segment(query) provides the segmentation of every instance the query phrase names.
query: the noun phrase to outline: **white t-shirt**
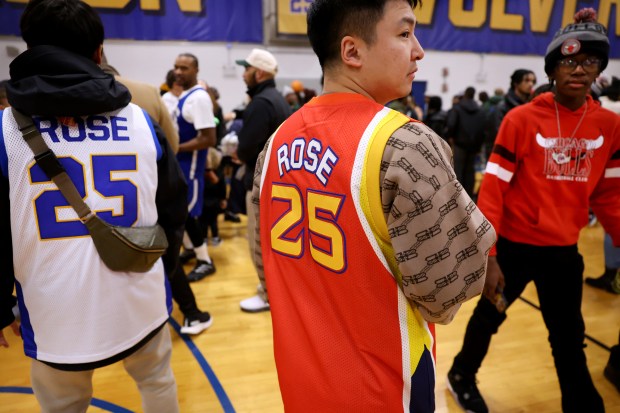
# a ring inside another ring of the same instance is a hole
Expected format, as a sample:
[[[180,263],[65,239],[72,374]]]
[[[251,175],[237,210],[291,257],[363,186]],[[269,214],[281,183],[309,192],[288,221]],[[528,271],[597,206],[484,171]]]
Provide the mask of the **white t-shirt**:
[[[207,128],[215,128],[215,119],[213,111],[213,104],[209,94],[198,85],[197,85],[187,90],[186,90],[180,95],[178,99],[181,100],[192,91],[196,89],[202,89],[200,91],[193,93],[186,99],[184,105],[183,103],[182,115],[185,120],[193,125],[196,130],[206,129]],[[175,114],[175,121],[178,113],[178,106]]]
[[[173,125],[174,129],[178,132],[178,126],[176,117],[178,112],[178,104],[179,98],[171,92],[167,92],[161,97],[167,109]]]
[[[177,96],[170,92],[166,92],[162,97],[162,98],[170,116],[176,124],[176,110],[177,112],[179,98]]]

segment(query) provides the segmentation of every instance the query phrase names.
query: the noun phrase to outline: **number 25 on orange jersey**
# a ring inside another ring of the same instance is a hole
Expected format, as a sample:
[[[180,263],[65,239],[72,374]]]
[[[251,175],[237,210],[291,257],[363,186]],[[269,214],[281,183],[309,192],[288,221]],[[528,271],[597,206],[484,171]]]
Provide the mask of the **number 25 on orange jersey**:
[[[315,191],[308,189],[304,200],[300,191],[296,186],[273,183],[271,197],[271,202],[283,202],[288,204],[288,208],[276,221],[272,226],[270,236],[272,249],[277,253],[294,258],[300,258],[304,255],[305,237],[306,232],[303,228],[299,231],[299,226],[304,224],[304,214],[307,210],[308,221],[309,247],[312,258],[320,265],[333,272],[340,273],[344,271],[347,263],[344,234],[337,222],[345,197],[341,195]],[[295,229],[298,229],[296,236],[291,236]]]

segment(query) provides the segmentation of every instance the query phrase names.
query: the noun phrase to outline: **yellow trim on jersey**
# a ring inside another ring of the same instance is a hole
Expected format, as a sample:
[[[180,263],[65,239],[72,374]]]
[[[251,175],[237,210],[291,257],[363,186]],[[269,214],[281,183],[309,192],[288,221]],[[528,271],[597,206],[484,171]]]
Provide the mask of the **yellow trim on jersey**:
[[[387,227],[381,206],[380,183],[380,170],[384,149],[388,140],[395,131],[411,120],[407,116],[392,110],[380,121],[370,137],[363,170],[361,190],[361,199],[366,201],[363,206],[376,237],[378,236],[382,242],[389,242],[390,240]]]
[[[402,289],[402,278],[390,239],[381,201],[380,182],[381,165],[386,143],[395,131],[410,121],[408,117],[398,112],[391,110],[378,124],[371,136],[367,148],[360,188],[360,196],[362,208],[370,225],[376,240],[398,284]],[[425,321],[419,312],[414,310],[411,305],[406,305],[407,317],[407,326],[409,350],[410,372],[414,374],[425,347],[432,352],[432,340]]]

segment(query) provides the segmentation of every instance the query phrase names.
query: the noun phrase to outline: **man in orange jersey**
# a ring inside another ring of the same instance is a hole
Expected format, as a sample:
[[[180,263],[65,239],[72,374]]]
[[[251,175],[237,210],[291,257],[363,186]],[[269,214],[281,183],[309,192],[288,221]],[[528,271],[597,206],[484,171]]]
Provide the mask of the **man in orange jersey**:
[[[348,412],[434,412],[434,394],[434,323],[450,323],[462,302],[480,294],[484,283],[488,252],[495,241],[494,230],[454,177],[449,146],[429,128],[383,105],[409,92],[423,51],[414,34],[416,20],[413,10],[418,0],[314,0],[308,13],[308,36],[324,72],[324,92],[293,114],[274,134],[259,158],[254,181],[253,210],[259,216],[260,242],[255,259],[260,270],[264,269],[273,319],[275,357],[284,406],[287,411]]]

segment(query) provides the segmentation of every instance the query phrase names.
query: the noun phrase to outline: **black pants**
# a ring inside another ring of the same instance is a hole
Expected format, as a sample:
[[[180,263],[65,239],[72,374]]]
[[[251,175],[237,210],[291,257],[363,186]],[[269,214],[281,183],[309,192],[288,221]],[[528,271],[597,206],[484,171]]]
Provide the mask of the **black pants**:
[[[474,149],[466,149],[462,148],[455,144],[453,148],[454,170],[457,178],[469,196],[473,199],[475,199],[474,189],[475,185],[475,166],[476,156],[479,151]]]
[[[205,202],[205,206],[199,219],[202,231],[203,239],[206,239],[208,236],[208,231],[211,230],[211,237],[219,237],[219,229],[217,220],[218,216],[222,211],[218,204],[211,205],[207,205]]]
[[[197,316],[200,312],[195,297],[188,280],[184,272],[182,265],[179,264],[174,272],[170,280],[171,293],[179,308],[186,318],[192,318]]]
[[[204,239],[202,226],[198,218],[193,217],[188,215],[185,227],[187,233],[194,247],[199,247],[204,243]]]
[[[551,347],[562,395],[562,408],[564,412],[588,412],[593,413],[604,412],[603,402],[593,383],[587,367],[584,350],[585,326],[581,311],[583,276],[584,263],[576,245],[565,247],[541,247],[516,243],[500,237],[497,246],[497,259],[505,278],[504,292],[509,306],[520,296],[529,282],[534,281],[538,294],[542,316],[549,333],[548,339]],[[466,375],[475,375],[480,367],[489,347],[492,336],[507,317],[504,313],[500,313],[490,301],[482,296],[468,324],[462,349],[454,361],[454,367]],[[524,353],[524,364],[528,356]]]

